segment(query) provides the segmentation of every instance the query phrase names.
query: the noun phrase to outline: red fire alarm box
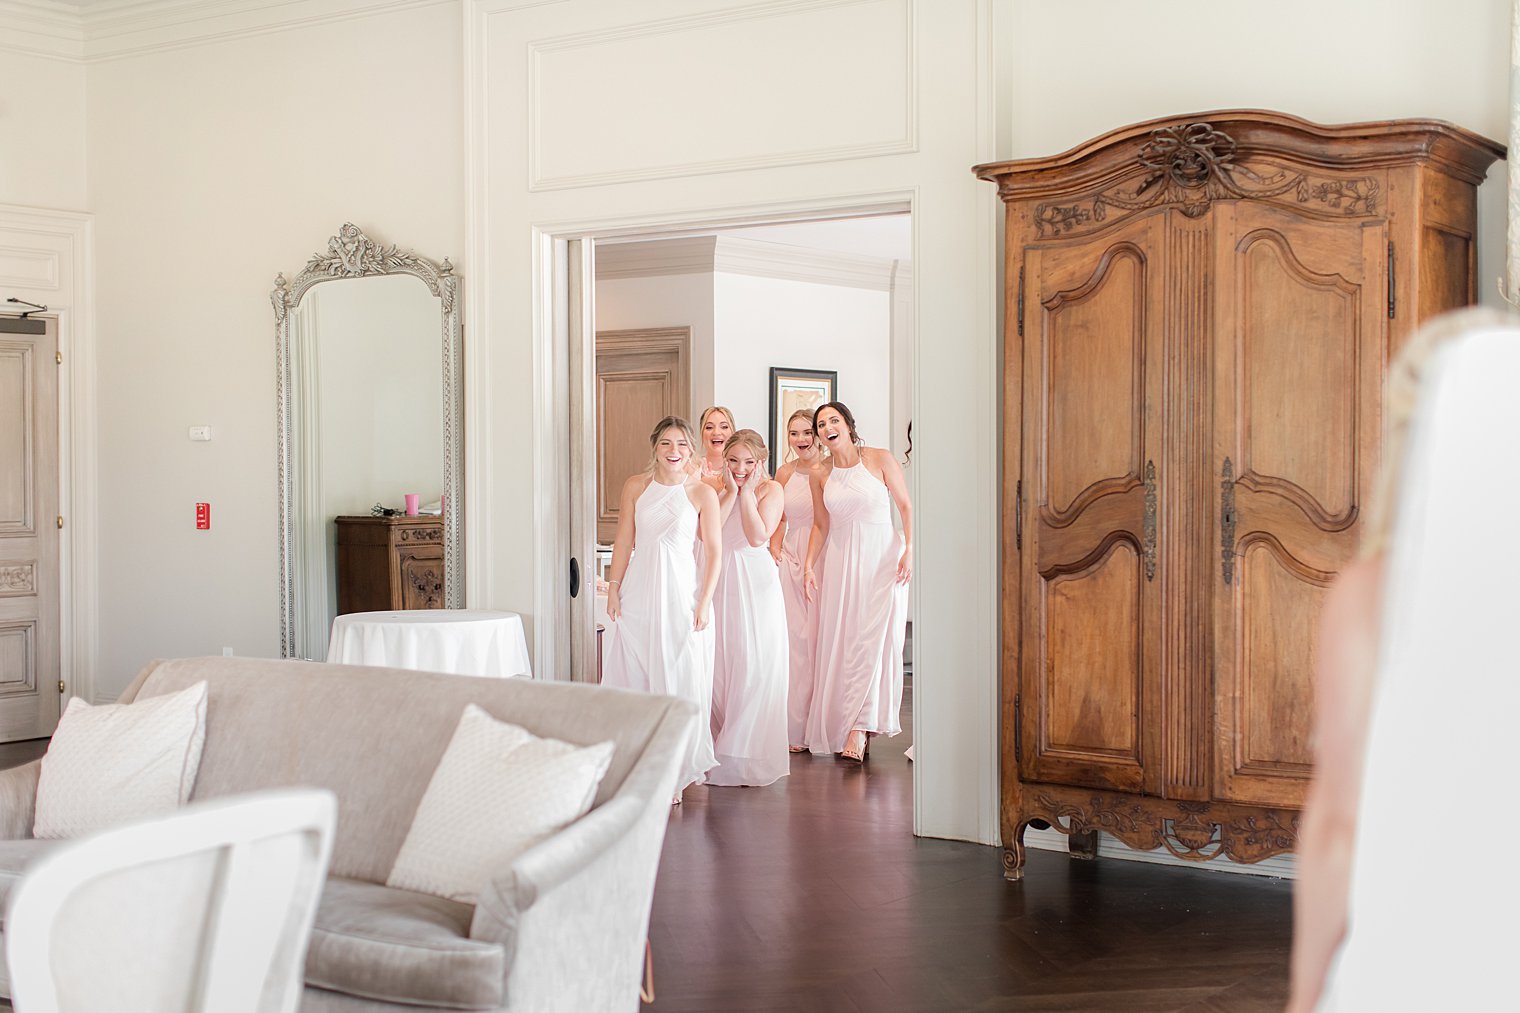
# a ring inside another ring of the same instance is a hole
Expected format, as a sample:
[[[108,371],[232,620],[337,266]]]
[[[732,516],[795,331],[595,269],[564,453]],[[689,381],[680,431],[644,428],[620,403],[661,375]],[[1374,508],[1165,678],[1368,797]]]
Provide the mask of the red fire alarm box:
[[[209,503],[201,502],[196,504],[196,509],[195,513],[196,521],[196,528],[199,530],[209,530],[210,526],[210,508]]]

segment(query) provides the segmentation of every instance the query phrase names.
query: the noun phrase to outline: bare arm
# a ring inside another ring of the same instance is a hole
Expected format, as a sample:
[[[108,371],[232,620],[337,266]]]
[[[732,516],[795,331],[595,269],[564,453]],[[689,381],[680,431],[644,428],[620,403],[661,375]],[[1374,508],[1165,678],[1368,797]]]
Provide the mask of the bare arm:
[[[693,628],[699,630],[707,627],[711,603],[718,579],[722,552],[718,496],[706,483],[698,483],[688,487],[691,498],[698,511],[698,536],[704,547],[704,570],[700,577],[702,581],[693,615]]]
[[[785,536],[788,528],[788,523],[784,514],[784,489],[795,470],[796,462],[790,462],[779,468],[775,481],[783,489],[782,514],[770,538],[769,552],[779,565],[783,556]]]
[[[1344,936],[1368,723],[1375,673],[1383,564],[1380,558],[1358,562],[1344,570],[1328,595],[1322,616],[1315,677],[1314,774],[1303,815],[1294,896],[1294,920],[1288,1013],[1309,1013],[1319,1001],[1329,967]]]
[[[746,539],[752,547],[758,547],[766,544],[776,528],[782,512],[782,497],[778,495],[781,487],[773,481],[764,479],[758,469],[741,491],[738,499],[742,525]]]
[[[651,479],[646,475],[635,475],[625,482],[620,496],[619,519],[614,541],[612,561],[608,571],[609,584],[607,610],[609,620],[616,621],[620,614],[620,597],[621,585],[636,541],[635,518],[635,504]]]
[[[913,544],[913,509],[905,479],[900,466],[893,455],[886,451],[876,450],[872,452],[881,470],[882,478],[900,514],[905,548],[899,564],[898,579],[899,583],[906,583],[911,579]]]
[[[808,476],[813,503],[813,524],[808,544],[804,566],[804,589],[807,600],[812,600],[817,587],[813,567],[824,546],[828,534],[830,522],[828,512],[824,502],[823,489],[830,469],[826,466],[817,468]]]

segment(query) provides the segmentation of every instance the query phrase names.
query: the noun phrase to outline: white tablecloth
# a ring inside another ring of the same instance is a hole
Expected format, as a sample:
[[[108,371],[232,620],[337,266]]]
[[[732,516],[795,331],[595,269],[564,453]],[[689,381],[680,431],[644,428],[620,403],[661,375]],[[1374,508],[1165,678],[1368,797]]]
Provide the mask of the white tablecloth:
[[[401,668],[455,674],[502,677],[531,676],[531,666],[521,618],[517,613],[479,610],[410,610],[355,613],[338,616],[333,623],[327,657],[327,662]]]

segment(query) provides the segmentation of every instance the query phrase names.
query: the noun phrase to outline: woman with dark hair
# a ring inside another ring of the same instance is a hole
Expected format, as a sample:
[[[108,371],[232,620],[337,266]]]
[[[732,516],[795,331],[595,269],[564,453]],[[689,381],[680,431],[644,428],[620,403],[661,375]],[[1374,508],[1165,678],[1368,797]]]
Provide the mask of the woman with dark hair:
[[[697,703],[703,717],[684,761],[674,802],[687,785],[703,782],[705,773],[716,764],[709,724],[712,691],[711,606],[722,560],[718,495],[687,470],[698,443],[688,421],[671,415],[661,420],[650,435],[652,454],[650,470],[630,477],[623,487],[607,597],[608,628],[603,653],[603,685],[683,697]],[[694,562],[697,544],[705,546],[700,574]]]
[[[808,744],[813,753],[834,753],[857,763],[864,759],[871,735],[899,734],[908,585],[912,572],[912,507],[901,468],[889,450],[863,446],[852,412],[841,402],[828,402],[815,411],[813,432],[830,457],[810,477],[814,521],[804,569],[805,588],[818,610],[815,687],[807,728]],[[896,503],[902,523],[901,535],[893,526],[890,504]]]
[[[808,600],[804,584],[804,569],[813,522],[811,475],[824,459],[813,429],[813,409],[797,409],[788,420],[787,439],[796,459],[781,466],[775,478],[784,491],[784,514],[771,540],[771,552],[780,569],[788,638],[788,739],[790,752],[807,752],[807,724],[815,680],[815,648],[817,629],[817,607]]]
[[[722,523],[722,566],[714,600],[715,654],[711,723],[718,766],[708,775],[710,785],[767,785],[790,773],[787,746],[787,652],[783,636],[787,619],[780,578],[766,546],[782,514],[783,489],[767,475],[764,462],[769,454],[763,440],[755,430],[741,429],[726,443],[725,489],[719,498]]]

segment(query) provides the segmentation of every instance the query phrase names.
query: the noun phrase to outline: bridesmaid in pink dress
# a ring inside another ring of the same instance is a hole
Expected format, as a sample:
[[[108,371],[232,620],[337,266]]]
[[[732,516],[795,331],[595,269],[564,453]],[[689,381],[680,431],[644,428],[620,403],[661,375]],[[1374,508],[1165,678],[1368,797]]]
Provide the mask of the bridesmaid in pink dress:
[[[830,457],[811,477],[814,518],[805,567],[805,587],[818,609],[816,685],[806,733],[812,753],[835,753],[856,763],[864,759],[871,735],[899,734],[908,585],[912,571],[912,509],[901,468],[888,450],[862,447],[851,411],[840,402],[829,402],[816,409],[814,430]],[[902,522],[901,536],[893,527],[890,503],[896,502]],[[815,574],[822,553],[822,569]]]
[[[722,563],[714,603],[714,623],[717,643],[712,700],[712,729],[717,767],[707,775],[709,785],[767,785],[790,773],[787,746],[787,655],[784,638],[786,615],[778,571],[766,547],[783,509],[783,488],[767,477],[763,463],[768,453],[760,435],[752,430],[740,430],[726,443],[725,491],[719,496],[722,516]]]
[[[807,752],[807,720],[813,696],[817,623],[817,608],[808,601],[803,578],[809,540],[813,524],[813,506],[809,477],[823,459],[813,428],[814,411],[799,408],[788,421],[788,441],[797,458],[783,465],[775,477],[785,493],[783,518],[772,538],[771,552],[780,569],[787,624],[789,655],[788,706],[788,739],[790,751],[796,753]]]
[[[609,626],[604,645],[602,685],[683,697],[697,704],[703,716],[683,763],[672,801],[679,802],[684,787],[701,781],[715,762],[708,719],[711,709],[712,677],[710,617],[720,562],[720,510],[717,495],[687,470],[697,442],[687,421],[668,416],[657,425],[650,438],[653,453],[650,471],[630,477],[623,487],[607,599]],[[709,546],[701,572],[693,560],[698,543]]]
[[[699,418],[697,433],[700,441],[691,466],[704,483],[721,493],[725,484],[725,450],[728,440],[738,430],[730,408],[720,405],[713,405],[704,410]]]

